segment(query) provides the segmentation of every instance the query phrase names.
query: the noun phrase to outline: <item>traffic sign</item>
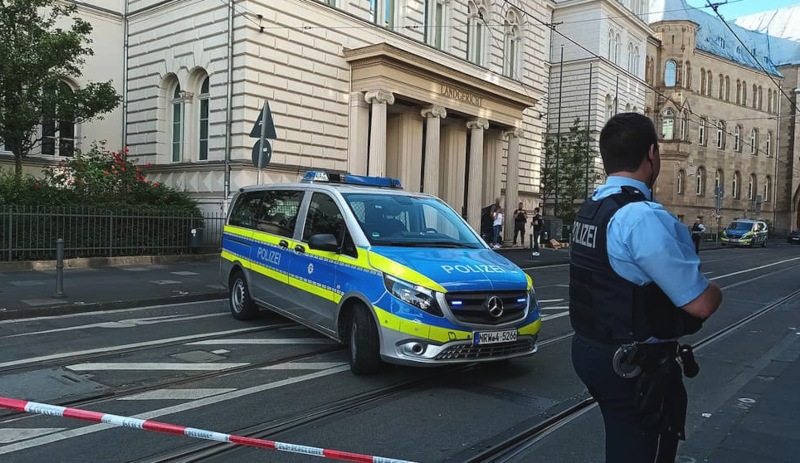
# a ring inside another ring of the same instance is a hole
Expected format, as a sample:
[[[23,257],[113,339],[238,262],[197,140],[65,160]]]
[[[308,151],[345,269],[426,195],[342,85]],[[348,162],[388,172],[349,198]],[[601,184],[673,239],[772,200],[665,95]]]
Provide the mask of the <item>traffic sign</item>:
[[[266,120],[265,128],[263,136],[268,139],[277,139],[275,127],[270,108],[268,102],[265,100],[263,108],[260,112],[255,124],[249,135],[252,138],[260,139],[262,136],[262,121]],[[266,112],[266,118],[265,115],[265,110]]]
[[[270,163],[272,152],[272,148],[271,143],[267,140],[265,140],[265,144],[263,152],[263,156],[260,157],[261,153],[261,140],[257,140],[254,145],[252,151],[252,160],[255,167],[260,169],[266,167]],[[259,157],[261,160],[261,165],[259,165]]]

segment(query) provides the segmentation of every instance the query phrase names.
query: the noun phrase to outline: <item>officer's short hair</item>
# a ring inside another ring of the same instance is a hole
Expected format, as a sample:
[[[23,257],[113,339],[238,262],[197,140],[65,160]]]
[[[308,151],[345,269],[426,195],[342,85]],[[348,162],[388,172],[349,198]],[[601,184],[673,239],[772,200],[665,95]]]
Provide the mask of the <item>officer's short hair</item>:
[[[632,172],[637,170],[643,160],[647,158],[651,144],[658,146],[658,139],[653,122],[646,116],[636,113],[621,113],[612,117],[605,125],[600,134],[599,147],[606,174],[611,174],[623,171]]]

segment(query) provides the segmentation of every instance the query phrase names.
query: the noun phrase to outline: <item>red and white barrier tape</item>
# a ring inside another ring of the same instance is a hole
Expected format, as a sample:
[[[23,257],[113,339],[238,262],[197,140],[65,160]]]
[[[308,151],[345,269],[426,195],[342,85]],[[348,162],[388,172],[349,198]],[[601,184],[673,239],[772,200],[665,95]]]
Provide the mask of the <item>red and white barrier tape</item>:
[[[239,436],[160,422],[97,412],[57,406],[9,398],[0,397],[0,407],[16,411],[77,419],[99,423],[191,437],[279,451],[296,453],[344,461],[363,463],[414,463],[409,461],[347,452],[293,444]]]

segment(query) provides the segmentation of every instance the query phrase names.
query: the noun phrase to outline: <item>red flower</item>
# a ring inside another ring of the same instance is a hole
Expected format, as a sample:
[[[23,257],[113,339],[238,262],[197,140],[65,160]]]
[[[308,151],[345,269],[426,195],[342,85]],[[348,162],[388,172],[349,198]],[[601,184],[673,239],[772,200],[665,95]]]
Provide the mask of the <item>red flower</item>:
[[[129,153],[129,148],[127,146],[122,150],[126,153]]]
[[[150,163],[149,161],[147,164],[146,162],[146,167],[151,167],[152,165],[151,161]]]
[[[159,182],[155,182],[154,181],[153,186],[157,187],[160,186]]]
[[[104,171],[104,173],[106,176],[110,174],[109,173],[106,169],[106,171]]]

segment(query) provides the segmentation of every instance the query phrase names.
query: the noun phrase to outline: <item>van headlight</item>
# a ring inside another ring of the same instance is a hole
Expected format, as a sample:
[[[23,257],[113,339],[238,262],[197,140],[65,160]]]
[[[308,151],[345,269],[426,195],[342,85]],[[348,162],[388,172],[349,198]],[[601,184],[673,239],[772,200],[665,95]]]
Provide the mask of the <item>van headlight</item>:
[[[384,281],[386,290],[396,298],[430,314],[438,316],[444,316],[437,302],[435,292],[427,288],[404,281],[388,275],[384,273]]]

